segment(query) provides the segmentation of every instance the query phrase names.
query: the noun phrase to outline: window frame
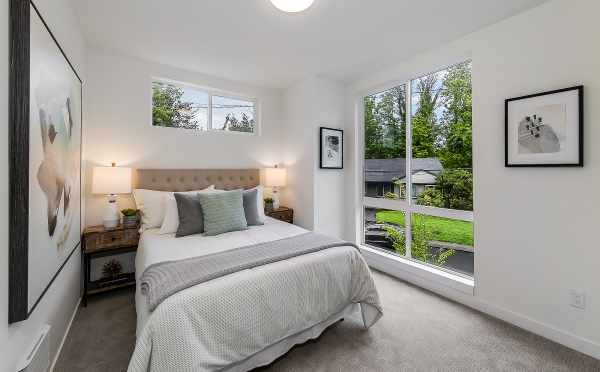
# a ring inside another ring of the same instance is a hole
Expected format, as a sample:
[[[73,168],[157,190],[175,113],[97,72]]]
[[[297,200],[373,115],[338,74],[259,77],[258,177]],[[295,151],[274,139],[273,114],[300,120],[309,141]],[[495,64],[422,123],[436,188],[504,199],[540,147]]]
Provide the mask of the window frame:
[[[419,205],[413,200],[412,163],[412,82],[423,77],[446,70],[456,65],[467,62],[473,63],[471,58],[466,58],[427,73],[417,75],[401,81],[392,81],[378,88],[365,91],[359,94],[356,103],[357,107],[355,121],[358,127],[355,146],[358,150],[357,155],[359,167],[356,177],[359,192],[357,205],[359,210],[356,216],[358,220],[357,241],[364,246],[377,251],[382,251],[382,249],[365,243],[365,208],[372,208],[403,212],[405,224],[405,256],[396,255],[397,257],[407,259],[413,262],[460,277],[473,280],[474,276],[467,275],[450,269],[438,266],[412,258],[411,254],[412,242],[412,226],[414,214],[433,216],[470,222],[474,222],[474,211],[467,211],[441,208]],[[406,184],[405,199],[394,200],[382,198],[374,198],[365,196],[365,166],[366,162],[365,155],[365,120],[364,101],[366,97],[378,94],[399,86],[403,86],[406,93],[406,139]],[[386,251],[385,254],[394,254]]]
[[[175,129],[195,134],[216,133],[222,133],[251,136],[259,136],[261,133],[261,119],[260,101],[256,98],[242,94],[199,85],[160,77],[152,76],[150,79],[150,127],[160,129]],[[207,130],[179,128],[172,128],[153,124],[153,96],[152,91],[154,82],[169,84],[176,86],[183,89],[192,89],[208,95],[207,120]],[[217,129],[213,128],[212,119],[212,113],[213,109],[212,104],[214,96],[230,99],[247,101],[254,105],[254,118],[255,124],[253,132],[245,132]]]

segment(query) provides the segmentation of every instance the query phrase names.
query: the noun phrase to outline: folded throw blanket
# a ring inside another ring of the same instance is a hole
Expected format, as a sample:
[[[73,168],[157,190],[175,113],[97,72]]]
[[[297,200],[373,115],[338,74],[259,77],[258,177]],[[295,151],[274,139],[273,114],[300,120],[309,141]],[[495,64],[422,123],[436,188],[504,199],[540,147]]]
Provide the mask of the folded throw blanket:
[[[183,260],[162,262],[148,267],[142,275],[140,285],[142,293],[146,296],[150,310],[152,311],[165,300],[172,295],[193,286],[221,277],[244,270],[331,248],[345,246],[353,246],[358,250],[357,246],[348,242],[317,233],[310,232],[293,237],[242,247],[227,251]]]

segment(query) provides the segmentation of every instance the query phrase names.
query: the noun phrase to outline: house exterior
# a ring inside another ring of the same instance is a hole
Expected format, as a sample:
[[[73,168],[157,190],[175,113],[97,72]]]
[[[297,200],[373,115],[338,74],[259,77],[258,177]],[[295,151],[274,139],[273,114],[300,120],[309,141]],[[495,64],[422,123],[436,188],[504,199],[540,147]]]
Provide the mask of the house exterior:
[[[365,196],[369,197],[380,198],[384,197],[388,193],[393,193],[399,196],[401,195],[401,190],[406,182],[406,161],[403,157],[393,159],[369,159],[365,160]],[[436,177],[442,172],[443,168],[438,158],[417,158],[412,160],[412,193],[414,198],[421,194],[427,187],[434,187],[436,184]]]

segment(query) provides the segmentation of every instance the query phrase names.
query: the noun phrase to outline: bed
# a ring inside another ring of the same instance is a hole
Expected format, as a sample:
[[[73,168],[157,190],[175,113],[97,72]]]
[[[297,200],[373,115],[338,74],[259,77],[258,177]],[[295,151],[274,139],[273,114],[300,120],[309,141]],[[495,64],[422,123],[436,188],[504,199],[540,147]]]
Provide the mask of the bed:
[[[383,315],[377,292],[369,269],[357,248],[351,245],[338,244],[329,248],[242,270],[178,291],[153,308],[139,286],[140,277],[148,270],[158,265],[212,257],[264,244],[274,245],[311,234],[302,228],[267,217],[264,225],[211,237],[200,235],[176,238],[172,235],[160,235],[156,229],[143,231],[136,258],[136,279],[137,343],[128,371],[246,371],[269,364],[296,345],[318,337],[327,327],[346,317],[361,314],[366,330]],[[222,189],[251,188],[259,184],[259,170],[139,170],[137,176],[137,187],[165,191],[182,191],[195,190],[212,185]]]

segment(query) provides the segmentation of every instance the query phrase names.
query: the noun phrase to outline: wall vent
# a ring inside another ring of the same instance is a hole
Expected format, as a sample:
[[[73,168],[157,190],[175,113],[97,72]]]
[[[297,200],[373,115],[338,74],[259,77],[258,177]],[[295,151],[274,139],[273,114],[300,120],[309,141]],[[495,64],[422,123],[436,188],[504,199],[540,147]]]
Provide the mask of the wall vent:
[[[48,372],[50,365],[50,350],[49,339],[50,325],[44,325],[31,347],[27,350],[22,362],[17,370],[19,372]]]

